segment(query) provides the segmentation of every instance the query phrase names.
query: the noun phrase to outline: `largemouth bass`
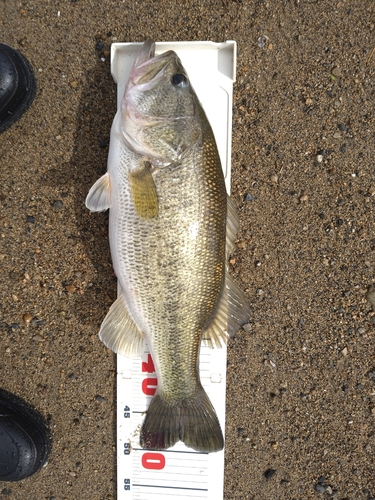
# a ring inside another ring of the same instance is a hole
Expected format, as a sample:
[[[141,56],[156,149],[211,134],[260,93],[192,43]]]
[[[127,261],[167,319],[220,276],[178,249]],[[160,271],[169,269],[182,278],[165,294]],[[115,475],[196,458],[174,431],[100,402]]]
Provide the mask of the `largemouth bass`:
[[[171,50],[155,57],[155,44],[148,40],[142,47],[133,65],[121,105],[112,124],[107,173],[94,184],[86,198],[86,205],[92,212],[110,209],[109,226],[111,254],[120,289],[118,296],[101,325],[99,336],[108,348],[127,357],[138,357],[146,338],[154,362],[158,384],[141,429],[140,443],[143,448],[166,449],[180,440],[187,446],[200,451],[211,452],[223,449],[224,439],[216,413],[200,382],[199,369],[199,354],[201,342],[206,341],[212,346],[220,346],[250,318],[249,302],[227,272],[227,257],[234,245],[238,224],[236,211],[226,192],[223,174],[213,132],[178,56]]]

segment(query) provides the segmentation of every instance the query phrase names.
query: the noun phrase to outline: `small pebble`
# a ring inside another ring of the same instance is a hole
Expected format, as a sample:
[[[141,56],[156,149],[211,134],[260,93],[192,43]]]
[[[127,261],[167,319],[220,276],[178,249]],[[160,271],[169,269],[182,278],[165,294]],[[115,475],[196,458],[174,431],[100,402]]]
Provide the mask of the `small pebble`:
[[[32,223],[34,223],[35,222],[35,218],[32,216],[28,215],[27,218],[27,222]]]
[[[342,72],[340,68],[336,66],[336,67],[333,68],[331,72],[333,76],[337,77],[341,77],[342,76]]]
[[[336,140],[337,139],[341,138],[341,134],[339,132],[336,132],[336,134],[335,132],[333,136]]]
[[[338,125],[339,130],[341,131],[345,131],[346,129],[345,124],[341,123]]]
[[[253,201],[255,199],[254,196],[249,193],[248,192],[245,196],[244,201],[246,202]]]
[[[65,287],[68,293],[74,293],[76,291],[76,287],[72,284],[68,285]]]
[[[26,325],[29,325],[33,317],[30,313],[25,313],[22,318]]]
[[[300,196],[299,200],[300,202],[304,202],[308,200],[308,195],[304,194],[305,195]]]
[[[265,478],[268,480],[272,478],[276,472],[276,470],[272,469],[267,469],[264,474]]]
[[[319,154],[316,158],[318,163],[321,163],[323,160],[323,155]]]
[[[267,44],[269,39],[266,35],[263,35],[258,38],[258,47],[262,48]]]
[[[374,196],[375,194],[375,186],[371,186],[369,189],[369,192],[370,196]]]
[[[57,210],[60,210],[63,206],[63,202],[60,200],[55,200],[53,203],[53,208]]]
[[[104,43],[100,41],[96,44],[96,48],[99,52],[100,51],[104,48]]]
[[[346,346],[341,352],[343,356],[347,356],[348,354],[348,350]]]
[[[276,183],[278,182],[278,176],[274,174],[275,175],[271,175],[270,178],[271,182]]]
[[[243,324],[242,329],[246,332],[250,332],[251,330],[251,325],[248,323],[244,325]]]
[[[316,492],[319,493],[324,493],[325,491],[325,487],[321,484],[317,484],[315,487]]]
[[[76,81],[71,81],[70,83],[70,87],[74,89],[77,88],[78,84],[78,82]]]
[[[99,395],[96,395],[95,398],[98,402],[105,402],[106,400],[105,398]]]

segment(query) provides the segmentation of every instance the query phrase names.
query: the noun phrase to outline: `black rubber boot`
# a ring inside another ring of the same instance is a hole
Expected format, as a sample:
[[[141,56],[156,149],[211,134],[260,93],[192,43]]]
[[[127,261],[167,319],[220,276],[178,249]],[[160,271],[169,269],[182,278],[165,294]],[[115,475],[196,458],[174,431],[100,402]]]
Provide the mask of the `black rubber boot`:
[[[20,118],[29,107],[35,96],[36,90],[36,83],[33,71],[27,59],[19,52],[4,44],[0,44],[0,133],[4,131]]]
[[[18,481],[30,476],[36,472],[46,463],[51,447],[51,443],[50,432],[42,416],[23,400],[6,391],[0,389],[0,481]]]

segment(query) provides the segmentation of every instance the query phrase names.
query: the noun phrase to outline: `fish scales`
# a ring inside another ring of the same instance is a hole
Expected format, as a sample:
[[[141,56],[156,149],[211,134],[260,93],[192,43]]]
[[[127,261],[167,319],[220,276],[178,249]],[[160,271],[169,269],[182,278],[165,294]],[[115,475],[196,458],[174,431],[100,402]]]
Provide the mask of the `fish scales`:
[[[217,451],[223,447],[223,437],[215,411],[201,384],[199,374],[199,352],[202,338],[216,345],[226,341],[228,334],[237,330],[249,318],[249,306],[245,296],[232,281],[227,272],[226,255],[233,244],[238,223],[234,209],[227,197],[221,165],[213,133],[202,108],[175,53],[171,51],[155,58],[153,42],[146,42],[136,59],[124,97],[122,109],[116,115],[112,128],[107,173],[95,183],[86,200],[86,205],[92,210],[110,209],[109,233],[113,265],[120,284],[120,294],[103,321],[99,336],[108,347],[126,356],[138,356],[145,337],[152,353],[158,381],[157,391],[151,403],[142,428],[140,442],[144,448],[165,449],[181,440],[194,449],[202,451]]]
[[[134,304],[145,334],[148,340],[161,376],[159,382],[160,390],[164,390],[167,397],[187,397],[197,389],[198,377],[191,378],[191,373],[196,373],[199,339],[203,328],[213,313],[223,286],[225,266],[226,192],[220,164],[215,149],[207,142],[206,146],[195,150],[177,167],[173,166],[162,169],[155,178],[156,189],[158,193],[159,215],[157,219],[142,219],[137,213],[133,205],[127,177],[127,150],[123,153],[124,167],[113,172],[114,183],[121,194],[119,208],[123,205],[127,206],[127,218],[122,218],[115,213],[111,219],[110,232],[111,243],[120,250],[115,272],[126,295],[135,296]],[[191,332],[197,338],[197,342],[191,342],[187,332]],[[206,169],[197,169],[196,165],[205,162]]]

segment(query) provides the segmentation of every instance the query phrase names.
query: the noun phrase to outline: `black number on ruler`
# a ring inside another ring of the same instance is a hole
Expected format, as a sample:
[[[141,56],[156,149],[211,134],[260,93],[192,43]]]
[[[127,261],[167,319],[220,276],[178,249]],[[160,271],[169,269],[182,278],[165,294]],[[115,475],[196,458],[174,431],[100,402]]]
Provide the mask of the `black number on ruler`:
[[[127,406],[125,406],[124,411],[124,418],[130,418],[130,408]]]
[[[124,479],[124,490],[130,490],[130,479]]]
[[[129,455],[130,453],[130,443],[124,443],[124,453],[125,455]]]

